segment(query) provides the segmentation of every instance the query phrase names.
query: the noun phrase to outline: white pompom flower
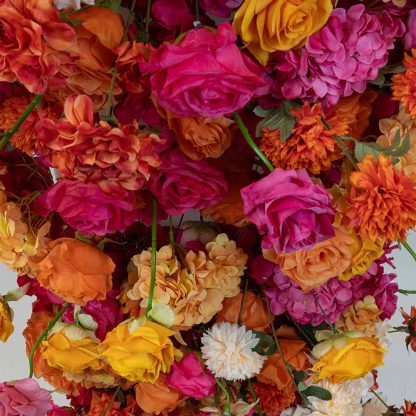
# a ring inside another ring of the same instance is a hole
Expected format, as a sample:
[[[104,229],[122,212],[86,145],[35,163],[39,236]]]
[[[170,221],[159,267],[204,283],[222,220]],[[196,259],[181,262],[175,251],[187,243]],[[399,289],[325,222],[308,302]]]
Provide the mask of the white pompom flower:
[[[208,368],[216,377],[225,379],[230,381],[234,381],[247,379],[257,375],[260,371],[266,358],[253,350],[257,345],[259,340],[254,333],[243,326],[226,322],[222,322],[213,326],[202,338],[202,355]]]

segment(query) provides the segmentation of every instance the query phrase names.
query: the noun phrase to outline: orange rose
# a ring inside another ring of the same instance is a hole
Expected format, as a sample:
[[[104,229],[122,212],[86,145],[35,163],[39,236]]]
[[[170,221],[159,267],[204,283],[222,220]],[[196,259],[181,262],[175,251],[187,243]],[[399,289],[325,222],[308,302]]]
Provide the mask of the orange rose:
[[[165,415],[174,410],[177,406],[184,398],[183,394],[176,390],[169,387],[165,382],[165,376],[162,376],[153,384],[146,382],[141,382],[135,385],[136,401],[140,408],[146,413],[159,415],[161,413]]]
[[[109,256],[92,246],[81,241],[69,238],[60,238],[49,243],[49,252],[46,257],[35,266],[35,274],[38,280],[41,285],[66,301],[83,306],[90,300],[104,300],[108,291],[112,289],[112,273],[115,269],[115,265]]]
[[[252,292],[248,290],[245,294],[242,316],[242,323],[246,328],[260,331],[264,331],[269,326],[270,320],[265,302]],[[221,322],[226,321],[232,323],[237,323],[240,311],[243,294],[241,293],[238,295],[230,298],[226,298],[223,302],[223,308],[216,316],[216,321]]]
[[[336,235],[332,238],[319,243],[309,250],[299,250],[289,253],[282,253],[276,256],[274,250],[264,250],[264,257],[269,260],[274,262],[280,266],[282,273],[289,277],[305,291],[319,287],[328,280],[333,277],[337,276],[346,270],[350,266],[352,258],[352,254],[348,247],[354,242],[352,237],[341,227],[335,230]]]

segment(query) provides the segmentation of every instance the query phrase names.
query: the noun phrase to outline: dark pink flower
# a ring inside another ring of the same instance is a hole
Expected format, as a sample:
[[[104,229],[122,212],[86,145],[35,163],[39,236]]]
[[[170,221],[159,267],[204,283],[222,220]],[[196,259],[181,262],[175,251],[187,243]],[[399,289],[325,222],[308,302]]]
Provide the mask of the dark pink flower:
[[[260,234],[264,235],[262,243],[262,248],[274,248],[277,253],[311,248],[318,242],[331,238],[335,235],[332,225],[334,218],[334,210],[331,206],[331,196],[323,187],[314,184],[305,169],[285,171],[279,168],[260,180],[245,187],[241,191],[246,218],[256,225]]]
[[[187,158],[176,148],[166,152],[161,158],[161,166],[158,172],[151,181],[151,191],[155,196],[165,212],[171,215],[179,215],[184,213],[190,209],[202,209],[212,205],[220,201],[227,190],[228,185],[225,179],[223,172],[214,168],[205,160],[196,162]]]
[[[179,44],[168,44],[162,45],[152,52],[150,63],[143,66],[142,71],[150,71],[152,89],[159,105],[180,116],[200,116],[213,118],[230,114],[235,111],[242,109],[254,96],[263,95],[268,92],[268,84],[259,66],[242,53],[236,44],[236,36],[230,23],[219,24],[216,32],[203,28],[192,30],[186,34]]]
[[[47,415],[48,416],[75,416],[76,412],[72,409],[67,407],[61,407],[54,405],[53,404],[53,409],[48,412]]]
[[[195,353],[192,352],[187,355],[179,362],[174,362],[169,373],[166,378],[166,383],[171,387],[190,397],[198,400],[213,395],[215,392],[216,381],[213,375],[209,372],[204,372],[204,371]]]
[[[211,15],[226,18],[230,16],[232,12],[236,9],[242,4],[243,0],[201,0],[201,6],[205,11],[207,13]]]
[[[66,223],[76,230],[81,232],[86,235],[90,235],[95,234],[101,236],[113,233],[117,231],[122,232],[138,218],[136,194],[134,191],[127,191],[120,189],[120,192],[109,195],[103,192],[97,184],[89,184],[76,181],[66,180],[62,180],[50,188],[39,197],[36,201],[36,210],[41,215],[46,216],[53,211],[59,213]]]
[[[27,378],[11,383],[6,382],[0,384],[0,415],[5,416],[45,416],[52,408],[53,404],[51,394],[47,391],[39,387],[37,381],[33,379]]]
[[[408,49],[416,48],[416,9],[412,9],[409,13],[407,23],[407,28],[406,33],[404,37],[404,44],[405,50],[410,50]]]

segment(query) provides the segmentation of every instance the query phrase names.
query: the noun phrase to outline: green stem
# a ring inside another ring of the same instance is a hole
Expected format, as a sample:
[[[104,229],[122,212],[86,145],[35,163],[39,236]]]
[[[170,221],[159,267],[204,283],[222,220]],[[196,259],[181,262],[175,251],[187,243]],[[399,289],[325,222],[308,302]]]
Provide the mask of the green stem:
[[[169,232],[170,242],[172,250],[172,256],[176,255],[175,254],[175,242],[173,226],[173,219],[171,215],[169,215]]]
[[[376,391],[372,390],[370,390],[381,403],[382,403],[388,410],[389,406]]]
[[[199,0],[195,0],[195,21],[194,25],[195,24],[199,27],[201,24],[199,16]]]
[[[403,245],[406,249],[411,255],[416,262],[416,254],[408,243],[405,241],[398,240],[399,244]]]
[[[264,415],[263,414],[261,409],[256,395],[252,384],[251,379],[248,379],[248,384],[251,394],[253,398],[254,402],[257,402],[256,405],[257,414],[260,416]]]
[[[320,304],[318,299],[315,293],[311,292],[310,292],[315,301],[316,305],[318,306],[322,313],[326,322],[330,328],[333,333],[335,334],[338,332],[335,327],[330,321],[324,310]]]
[[[345,156],[348,158],[355,170],[359,170],[358,166],[348,147],[346,145],[343,140],[339,135],[333,134],[332,137],[334,138],[338,145],[341,149]],[[332,128],[323,114],[321,114],[321,119],[323,123],[328,130],[331,130]]]
[[[151,230],[152,240],[152,247],[151,270],[151,278],[149,292],[149,296],[146,311],[146,318],[148,318],[152,308],[153,295],[156,277],[157,248],[157,201],[153,196],[152,203],[152,226]]]
[[[150,37],[149,33],[150,23],[151,5],[152,1],[151,0],[147,0],[146,14],[145,27],[145,31],[144,42],[147,43],[150,41]]]
[[[216,378],[216,384],[220,387],[224,394],[226,398],[226,402],[224,406],[224,410],[223,415],[226,416],[231,416],[230,403],[230,396],[228,391],[224,385]]]
[[[117,396],[121,389],[121,388],[120,384],[115,391],[109,402],[104,411],[102,415],[102,416],[106,416],[110,409]]]
[[[182,214],[180,218],[179,222],[177,226],[176,232],[174,238],[175,242],[176,242],[178,235],[179,232],[181,228],[184,217],[184,214]]]
[[[287,318],[295,325],[298,330],[309,344],[313,348],[316,344],[303,329],[293,318],[292,319],[288,313],[286,313]]]
[[[399,289],[399,293],[403,294],[407,296],[407,295],[416,294],[416,290],[411,290]]]
[[[274,167],[257,145],[251,137],[244,123],[236,111],[235,113],[234,111],[233,116],[243,136],[249,145],[270,171],[271,173],[274,169]]]
[[[0,152],[6,146],[8,142],[17,131],[37,105],[41,102],[43,95],[37,94],[33,99],[26,108],[22,114],[8,132],[5,133],[2,138],[0,142]]]
[[[39,346],[47,336],[50,331],[66,311],[71,305],[70,303],[67,303],[55,316],[49,323],[45,330],[43,331],[37,339],[30,352],[29,359],[29,378],[33,378],[33,361],[36,351]]]

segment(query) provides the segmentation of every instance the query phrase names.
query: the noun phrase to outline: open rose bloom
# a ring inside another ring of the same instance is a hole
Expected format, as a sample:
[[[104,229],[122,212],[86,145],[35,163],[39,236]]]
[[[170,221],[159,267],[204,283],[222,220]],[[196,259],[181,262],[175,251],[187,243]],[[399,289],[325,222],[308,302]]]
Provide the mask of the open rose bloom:
[[[416,2],[406,0],[0,0],[0,261],[17,276],[15,289],[7,291],[0,283],[0,342],[17,340],[22,308],[17,302],[26,295],[32,302],[32,312],[23,331],[29,379],[17,379],[10,355],[0,354],[0,377],[0,416],[337,416],[415,415],[415,396],[393,404],[383,380],[395,378],[383,368],[393,342],[410,374],[408,355],[416,352],[416,306],[402,304],[400,294],[413,294],[411,286],[402,288],[394,260],[398,248],[416,258],[409,236],[416,225]],[[41,379],[67,399],[61,408],[35,379]],[[414,390],[402,376],[400,389],[410,395]],[[398,309],[402,311],[402,325],[391,324]]]

